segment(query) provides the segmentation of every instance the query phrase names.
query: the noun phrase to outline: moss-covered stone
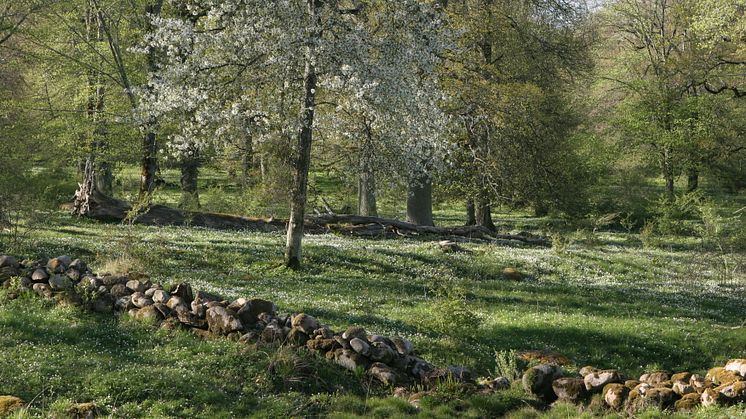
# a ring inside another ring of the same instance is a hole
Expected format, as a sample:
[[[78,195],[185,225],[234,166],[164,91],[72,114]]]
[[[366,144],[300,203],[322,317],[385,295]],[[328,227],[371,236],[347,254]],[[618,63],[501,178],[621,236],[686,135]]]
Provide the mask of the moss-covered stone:
[[[729,371],[722,367],[717,367],[710,369],[705,377],[706,380],[709,380],[716,385],[722,385],[731,383],[737,381],[741,379],[740,375],[732,371]]]
[[[722,399],[729,404],[733,404],[737,403],[746,402],[746,382],[742,381],[736,381],[731,383],[730,383],[719,386],[715,388],[715,392],[719,393]]]
[[[640,384],[641,383],[637,380],[629,380],[625,381],[624,385],[631,390],[632,390]]]
[[[560,377],[561,371],[558,365],[551,364],[542,364],[530,368],[525,371],[522,378],[522,385],[524,390],[546,403],[554,402],[557,398],[557,396],[552,388],[552,384],[554,380]]]
[[[684,382],[689,383],[690,380],[692,376],[693,375],[689,372],[681,372],[679,373],[673,374],[671,377],[671,381],[674,382]]]
[[[677,411],[690,411],[696,409],[700,404],[700,398],[699,394],[695,393],[691,393],[686,395],[679,400],[674,403],[674,409]]]
[[[642,375],[638,381],[649,384],[653,386],[656,386],[664,382],[669,381],[670,377],[668,373],[663,371],[654,371],[656,372],[647,373]]]
[[[611,408],[616,410],[621,409],[625,402],[630,391],[625,385],[618,383],[610,383],[603,387],[602,393],[605,403]]]
[[[23,407],[24,403],[22,399],[14,396],[4,395],[6,396],[0,396],[0,417],[4,417],[10,415],[14,411]]]
[[[552,386],[553,391],[557,395],[558,400],[567,402],[576,403],[586,398],[588,394],[582,379],[578,378],[560,378],[553,381]]]

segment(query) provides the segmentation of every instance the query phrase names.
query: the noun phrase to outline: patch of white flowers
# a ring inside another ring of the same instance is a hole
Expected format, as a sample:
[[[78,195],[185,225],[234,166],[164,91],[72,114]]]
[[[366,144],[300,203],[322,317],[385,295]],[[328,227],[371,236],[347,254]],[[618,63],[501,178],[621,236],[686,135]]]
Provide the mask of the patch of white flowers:
[[[300,128],[299,113],[302,94],[305,45],[312,41],[316,48],[316,70],[319,75],[316,106],[317,118],[314,128],[328,136],[357,141],[367,126],[380,149],[388,150],[399,166],[431,160],[445,147],[441,139],[449,121],[438,105],[443,98],[438,85],[436,69],[448,39],[440,13],[416,0],[356,2],[353,11],[350,3],[339,0],[325,0],[321,8],[322,36],[318,39],[312,38],[305,0],[262,1],[256,0],[191,0],[178,18],[153,17],[155,31],[148,36],[143,51],[153,48],[164,52],[158,71],[151,75],[148,88],[140,90],[145,99],[141,112],[157,119],[174,133],[170,138],[170,152],[177,157],[250,135],[255,142],[274,138],[287,139],[295,136]]]

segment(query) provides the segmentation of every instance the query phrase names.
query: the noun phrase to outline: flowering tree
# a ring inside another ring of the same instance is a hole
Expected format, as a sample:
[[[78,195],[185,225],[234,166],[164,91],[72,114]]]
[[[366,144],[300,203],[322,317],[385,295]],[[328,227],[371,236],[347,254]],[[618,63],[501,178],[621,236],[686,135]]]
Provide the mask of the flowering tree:
[[[431,144],[436,137],[433,128],[439,119],[430,117],[436,112],[434,75],[438,59],[441,20],[437,11],[415,0],[398,1],[284,0],[273,2],[254,0],[213,1],[194,0],[185,3],[183,16],[172,18],[156,18],[147,48],[163,49],[167,57],[151,79],[149,109],[153,114],[181,119],[186,115],[191,115],[176,135],[193,141],[222,142],[231,137],[258,133],[265,138],[278,138],[290,146],[293,171],[293,181],[285,260],[289,267],[296,268],[300,265],[308,176],[314,132],[323,127],[352,135],[350,121],[364,122],[356,127],[370,127],[366,141],[397,140],[403,137],[416,144],[425,139]]]

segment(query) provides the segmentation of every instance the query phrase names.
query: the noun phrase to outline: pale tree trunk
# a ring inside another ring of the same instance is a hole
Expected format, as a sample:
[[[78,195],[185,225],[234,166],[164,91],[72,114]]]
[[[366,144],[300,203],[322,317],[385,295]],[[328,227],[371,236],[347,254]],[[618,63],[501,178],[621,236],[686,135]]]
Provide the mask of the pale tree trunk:
[[[105,109],[105,89],[102,74],[92,69],[88,73],[88,98],[86,114],[88,119],[94,124],[91,143],[91,149],[88,159],[90,163],[90,170],[85,171],[85,176],[91,176],[96,190],[107,195],[113,195],[113,177],[110,164],[100,157],[100,153],[106,148],[105,138],[107,131],[103,119],[103,113]],[[88,43],[98,43],[103,41],[103,23],[100,15],[96,10],[93,5],[89,5],[86,15],[86,35]]]
[[[477,225],[485,227],[495,232],[496,227],[492,220],[491,213],[491,207],[487,201],[483,199],[480,199],[476,207],[476,217]]]
[[[158,167],[157,156],[157,137],[154,130],[157,124],[156,118],[150,118],[143,130],[144,132],[142,144],[141,175],[140,179],[139,196],[141,200],[148,199],[154,190],[156,185]],[[150,48],[147,55],[147,63],[148,71],[152,73],[157,72],[157,50]],[[163,0],[158,0],[146,5],[146,14],[154,16],[159,16],[163,5]],[[134,97],[130,97],[134,108],[135,106]],[[147,28],[152,32],[153,28]],[[125,76],[124,80],[129,80]]]
[[[366,137],[360,149],[360,160],[358,190],[358,214],[365,216],[377,216],[376,187],[375,175],[373,167],[374,152],[373,148],[372,135],[370,127],[366,127]]]
[[[466,225],[468,226],[472,226],[476,225],[476,216],[474,200],[469,198],[466,202]]]
[[[674,194],[675,186],[675,181],[673,165],[670,147],[665,146],[662,155],[662,159],[661,164],[662,168],[662,172],[665,182],[665,186],[666,192],[670,199],[672,199]]]
[[[409,182],[407,194],[407,220],[412,224],[424,226],[434,226],[432,210],[432,185],[430,177],[427,173],[422,172],[415,175]]]
[[[290,218],[288,222],[285,262],[286,266],[292,269],[299,269],[301,264],[301,245],[303,236],[305,209],[307,197],[307,187],[311,156],[317,78],[315,64],[315,44],[320,37],[321,25],[319,11],[321,2],[317,0],[307,0],[307,11],[311,30],[309,35],[311,39],[306,43],[304,62],[305,60],[303,100],[300,116],[301,127],[297,139],[294,169],[294,179],[291,198]]]
[[[253,140],[250,135],[246,135],[244,139],[242,150],[240,150],[242,155],[241,164],[241,184],[242,188],[246,188],[250,185],[251,179],[251,171],[253,168],[254,157],[253,146]]]
[[[182,195],[179,207],[187,209],[195,209],[200,208],[199,192],[198,187],[199,168],[200,166],[199,157],[195,155],[183,158],[180,163],[181,175],[180,181],[181,183]]]

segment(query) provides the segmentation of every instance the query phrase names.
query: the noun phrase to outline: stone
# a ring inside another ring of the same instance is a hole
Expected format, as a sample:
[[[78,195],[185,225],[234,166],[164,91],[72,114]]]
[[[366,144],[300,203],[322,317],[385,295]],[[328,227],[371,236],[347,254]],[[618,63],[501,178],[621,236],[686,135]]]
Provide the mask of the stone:
[[[313,351],[327,352],[342,348],[337,341],[333,339],[314,339],[306,342],[307,348]]]
[[[35,283],[32,288],[35,293],[40,296],[46,298],[51,298],[53,294],[50,286],[44,283]]]
[[[669,380],[670,378],[667,372],[660,371],[653,372],[644,374],[640,377],[639,381],[655,386]]]
[[[552,388],[558,399],[558,400],[573,403],[577,403],[586,398],[588,394],[587,390],[585,387],[583,379],[579,378],[560,378],[552,381]]]
[[[684,412],[693,410],[697,408],[700,404],[700,395],[697,393],[689,393],[681,398],[674,403],[674,411]]]
[[[692,374],[688,372],[681,372],[679,373],[673,374],[671,377],[671,381],[675,383],[676,382],[683,382],[687,383],[691,380]]]
[[[388,364],[396,357],[397,353],[387,344],[383,342],[378,341],[371,344],[368,356],[374,361],[380,362]]]
[[[371,365],[367,372],[371,376],[383,383],[384,385],[391,386],[396,385],[397,381],[397,376],[395,371],[387,365],[379,362],[376,362]]]
[[[672,389],[677,395],[682,396],[692,393],[696,393],[696,391],[693,386],[692,386],[687,382],[681,381],[677,381],[672,384]]]
[[[664,409],[670,407],[677,398],[675,394],[672,389],[664,387],[652,387],[645,392],[645,398],[654,402],[660,407]]]
[[[579,371],[580,377],[584,377],[588,375],[599,371],[600,370],[596,368],[591,366],[584,366],[586,367],[582,367]]]
[[[46,266],[47,270],[51,273],[62,273],[66,270],[67,266],[68,265],[65,265],[63,260],[60,260],[60,258],[54,258],[49,260]]]
[[[299,347],[300,346],[305,346],[310,339],[308,335],[300,329],[292,328],[287,335],[287,341],[293,346]]]
[[[31,276],[32,281],[37,283],[41,282],[45,282],[49,279],[49,275],[46,270],[42,269],[35,269]]]
[[[21,266],[15,257],[7,255],[2,255],[4,256],[0,256],[0,268],[10,267],[11,268],[17,269]]]
[[[266,313],[272,316],[276,315],[277,308],[272,302],[260,299],[251,299],[237,312],[240,319],[248,326],[254,325],[260,320],[260,316],[262,313]]]
[[[33,283],[29,278],[25,277],[21,277],[19,283],[19,287],[22,289],[26,289],[28,290],[32,289]]]
[[[72,263],[72,259],[70,256],[66,255],[61,255],[63,256],[58,256],[56,259],[66,268],[68,268]]]
[[[342,333],[342,338],[349,341],[356,338],[363,340],[367,340],[367,334],[364,328],[357,326],[350,326]]]
[[[602,395],[606,404],[613,409],[618,410],[623,406],[626,399],[630,391],[627,387],[622,384],[618,383],[611,383],[606,385],[605,385],[602,391]]]
[[[161,303],[165,304],[170,298],[170,294],[167,292],[163,290],[158,289],[154,291],[152,298],[155,303]]]
[[[297,315],[292,317],[291,323],[292,327],[300,330],[308,335],[313,335],[315,330],[319,329],[320,325],[318,321],[315,317],[303,313]]]
[[[587,390],[593,392],[600,392],[607,384],[616,383],[621,383],[621,378],[616,370],[599,370],[589,374],[584,377],[584,382]]]
[[[133,292],[133,291],[122,284],[116,284],[111,287],[109,293],[117,299],[124,297],[130,296]]]
[[[510,388],[511,384],[510,380],[508,378],[504,377],[498,377],[493,380],[492,381],[489,386],[494,390],[498,391],[499,390],[504,390]]]
[[[510,267],[506,267],[505,269],[504,267],[502,274],[505,279],[512,280],[520,280],[522,279],[522,275],[517,269]]]
[[[317,337],[320,337],[324,339],[332,339],[334,336],[334,332],[327,326],[323,326],[322,324],[322,326],[315,330],[314,331],[313,335]]]
[[[701,393],[700,398],[701,405],[705,407],[715,406],[720,404],[720,393],[711,388],[705,388],[703,392]]]
[[[192,288],[190,284],[186,283],[180,283],[171,288],[170,294],[173,296],[178,296],[183,300],[185,304],[191,304],[194,298]]]
[[[160,303],[154,303],[153,306],[161,313],[164,318],[168,318],[171,314],[171,310],[164,304]]]
[[[186,306],[177,306],[173,311],[176,315],[180,322],[188,326],[195,328],[207,330],[208,326],[207,320],[201,318],[197,316],[186,308]]]
[[[132,309],[135,308],[134,304],[133,304],[130,296],[125,296],[118,299],[117,299],[114,306],[116,310],[127,312]]]
[[[0,417],[4,417],[8,416],[16,410],[23,408],[24,404],[23,400],[17,397],[8,395],[0,396]]]
[[[281,342],[285,341],[286,336],[286,332],[284,327],[274,323],[273,323],[268,325],[262,330],[261,337],[264,342],[268,343]]]
[[[365,357],[359,354],[352,350],[344,349],[335,355],[335,362],[339,365],[349,370],[355,370],[359,368],[367,368],[370,363]]]
[[[141,321],[152,322],[157,322],[165,319],[161,312],[156,309],[153,305],[148,305],[141,308],[137,309],[134,316],[137,320]]]
[[[127,278],[128,277],[107,275],[103,277],[102,276],[101,281],[103,285],[111,287],[112,286],[118,284],[125,284],[128,282]]]
[[[554,380],[560,378],[561,370],[559,366],[555,364],[541,364],[530,368],[525,371],[522,377],[522,385],[525,391],[535,396],[547,404],[555,401],[557,397],[552,387]]]
[[[156,291],[158,291],[158,288],[152,287],[150,287],[144,291],[144,294],[148,297],[152,299]]]
[[[370,352],[370,346],[365,340],[358,338],[354,338],[349,341],[350,345],[354,351],[364,356],[368,356]]]
[[[733,371],[729,371],[722,367],[716,367],[709,370],[708,371],[705,377],[705,380],[709,380],[716,385],[721,385],[730,383],[741,379],[740,375]]]
[[[80,272],[76,269],[68,269],[65,274],[70,280],[74,282],[78,282],[79,281],[81,276]]]
[[[740,375],[742,377],[746,378],[746,359],[731,359],[726,363],[725,368],[726,371],[733,372]]]
[[[182,298],[178,296],[171,295],[170,297],[165,303],[170,309],[174,310],[177,306],[182,306],[188,309],[188,306]]]
[[[405,361],[405,369],[408,371],[410,375],[422,381],[426,381],[429,374],[436,369],[435,366],[421,358],[414,356],[406,356],[408,357],[397,358],[397,360],[402,359]],[[398,365],[392,365],[401,369]]]
[[[705,388],[712,386],[712,383],[708,381],[703,377],[698,374],[693,374],[689,380],[689,384],[700,394]]]
[[[92,419],[99,416],[99,412],[96,404],[92,402],[87,403],[77,403],[73,405],[67,409],[67,413],[70,417],[78,419]]]
[[[714,390],[720,394],[721,398],[729,404],[734,404],[739,403],[746,402],[746,382],[742,381],[737,381],[730,383],[719,386]]]
[[[75,269],[82,273],[88,271],[87,266],[83,261],[79,259],[74,259],[68,266],[68,268],[73,269]]]
[[[146,289],[145,284],[143,283],[138,280],[130,280],[126,282],[126,287],[134,293],[143,293]]]
[[[217,306],[211,308],[206,311],[206,317],[208,325],[208,330],[213,333],[219,335],[227,335],[233,332],[241,331],[243,329],[243,325],[235,313],[228,310],[228,309],[221,306]]]
[[[149,299],[151,298],[145,296],[142,292],[136,292],[131,295],[131,300],[134,306],[140,308],[141,308],[152,305],[153,303],[152,299]]]
[[[402,355],[407,356],[413,353],[413,346],[411,342],[403,337],[399,336],[394,336],[391,340],[397,352]]]
[[[624,385],[630,389],[631,390],[635,389],[640,383],[639,381],[635,380],[628,380],[624,382]]]

